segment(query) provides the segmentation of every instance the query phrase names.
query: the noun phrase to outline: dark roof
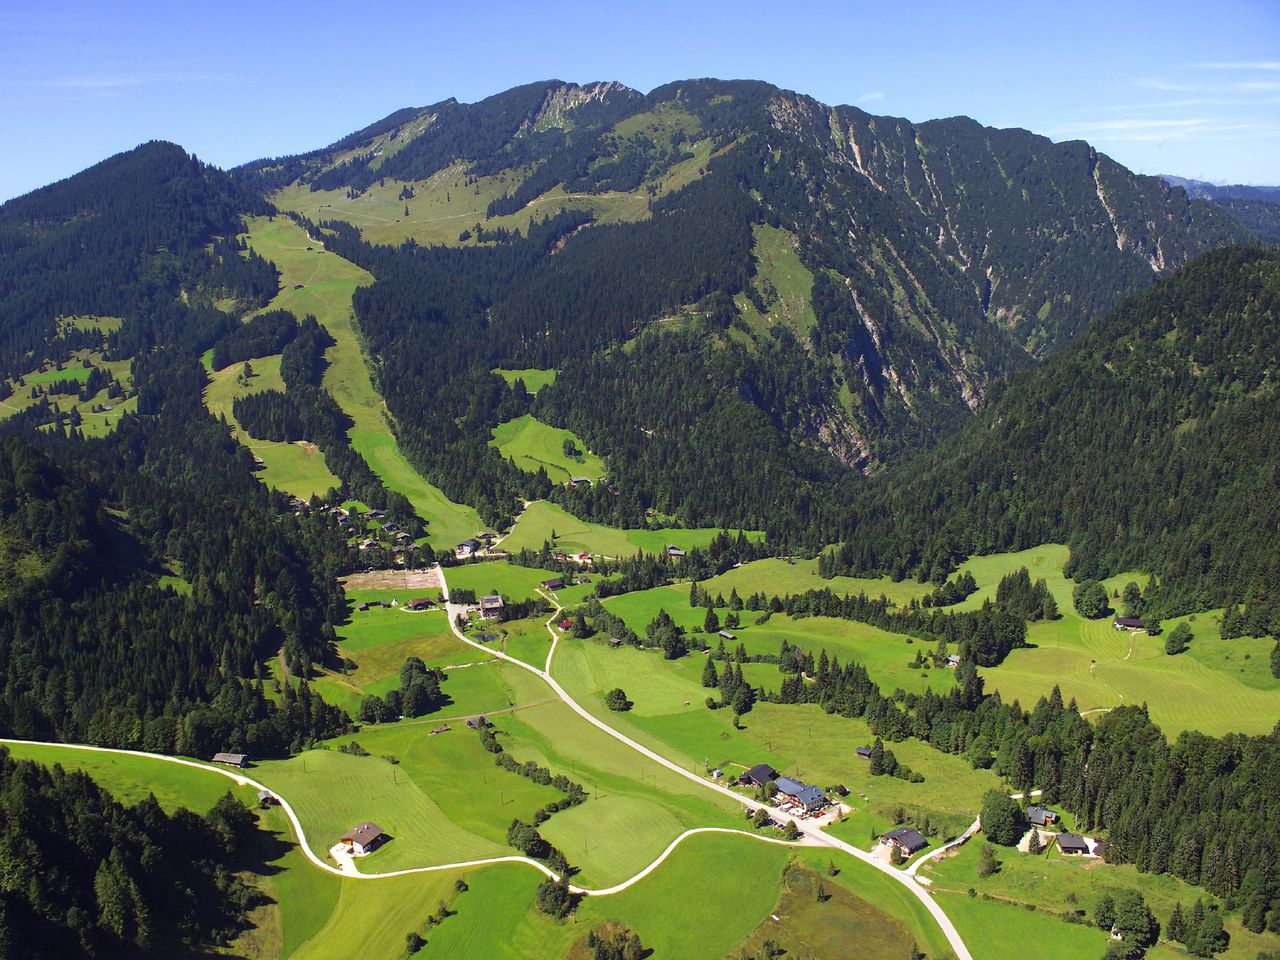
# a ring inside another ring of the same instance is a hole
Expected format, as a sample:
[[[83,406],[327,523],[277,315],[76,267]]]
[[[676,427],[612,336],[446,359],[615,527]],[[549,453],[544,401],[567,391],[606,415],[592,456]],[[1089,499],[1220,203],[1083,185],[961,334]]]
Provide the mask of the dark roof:
[[[564,586],[564,582],[562,578],[554,578],[542,581],[541,585],[549,589],[554,590],[562,588]]]
[[[872,747],[858,747],[856,751],[857,756],[864,759],[870,759],[872,751]]]
[[[467,720],[466,725],[474,729],[478,729],[493,726],[492,722],[483,716],[478,716]]]
[[[359,824],[345,834],[341,839],[345,841],[349,841],[367,847],[383,835],[383,830],[374,822],[365,822]]]
[[[490,606],[496,606],[500,607],[504,604],[501,595],[494,595],[487,595],[480,598],[479,601],[481,607]]]
[[[1140,629],[1145,628],[1145,623],[1141,619],[1130,617],[1118,617],[1114,620],[1114,624],[1118,627]]]
[[[804,785],[801,790],[793,795],[808,809],[826,804],[828,802],[828,798],[824,792],[816,786],[810,785]]]
[[[1028,807],[1026,811],[1027,818],[1030,823],[1037,826],[1042,826],[1056,821],[1058,817],[1056,813],[1044,807],[1034,805]]]
[[[749,780],[762,785],[770,780],[776,780],[778,775],[776,770],[767,764],[761,763],[752,767],[743,775],[743,779]]]
[[[227,764],[238,766],[243,766],[249,758],[246,754],[218,752],[212,758],[212,762]]]
[[[786,794],[793,795],[798,793],[807,786],[802,782],[788,777],[776,777],[776,785],[779,792]]]
[[[479,548],[481,545],[479,541],[472,538],[473,539],[468,539],[461,542],[457,545],[459,549],[466,547],[473,550]]]
[[[905,849],[908,853],[912,853],[928,845],[927,840],[915,828],[905,827],[897,827],[883,835],[883,840],[895,842]]]
[[[1084,837],[1078,834],[1068,833],[1063,833],[1058,836],[1058,841],[1059,849],[1064,852],[1072,852],[1089,853],[1089,846]]]

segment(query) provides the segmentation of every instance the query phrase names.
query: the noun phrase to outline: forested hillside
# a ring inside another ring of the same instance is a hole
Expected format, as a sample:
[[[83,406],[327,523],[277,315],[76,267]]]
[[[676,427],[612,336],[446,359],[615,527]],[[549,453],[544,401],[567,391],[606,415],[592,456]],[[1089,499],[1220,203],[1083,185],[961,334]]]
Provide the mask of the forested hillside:
[[[188,950],[219,946],[240,929],[256,894],[228,870],[257,831],[252,816],[239,801],[228,796],[203,817],[183,808],[169,816],[152,797],[132,807],[124,807],[84,773],[45,768],[31,761],[15,761],[0,747],[0,855],[6,865],[4,883],[0,887],[0,956],[38,960],[77,957],[171,957]]]
[[[493,323],[485,349],[513,367],[568,366],[556,406],[564,423],[616,432],[616,413],[580,400],[585,384],[573,381],[577,360],[685,307],[771,362],[808,367],[804,391],[757,391],[728,380],[719,389],[738,390],[782,431],[784,444],[801,443],[865,471],[898,460],[952,432],[973,413],[999,378],[1058,348],[1107,307],[1203,250],[1253,236],[1228,212],[1153,178],[1136,176],[1080,142],[1056,144],[1022,130],[993,130],[961,118],[918,124],[835,107],[759,82],[698,80],[668,84],[644,96],[617,84],[531,83],[468,106],[453,102],[401,111],[320,151],[247,165],[237,176],[312,220],[380,225],[376,237],[416,240],[421,229],[437,243],[494,249],[555,211],[578,210],[591,225],[556,246],[554,258],[529,275],[508,275],[465,308]],[[753,226],[785,230],[806,274],[798,283],[817,325],[803,328],[776,310],[773,278],[762,274]],[[640,501],[664,509],[695,498],[683,484],[669,496],[636,489]],[[432,224],[474,193],[469,211],[446,217],[460,232],[441,235]],[[427,349],[411,338],[396,345],[396,359],[409,366]],[[617,451],[615,469],[641,474],[630,451]],[[480,256],[449,268],[455,278],[485,262]],[[746,319],[756,309],[769,320],[762,328]],[[705,472],[713,461],[685,449]]]
[[[854,502],[845,540],[825,562],[827,572],[886,570],[899,575],[921,572],[937,579],[967,554],[1019,549],[1045,542],[1068,542],[1071,547],[1070,574],[1081,580],[1122,570],[1147,569],[1159,576],[1158,606],[1167,612],[1185,612],[1249,601],[1261,603],[1279,576],[1280,464],[1275,439],[1280,400],[1276,390],[1275,345],[1280,323],[1280,255],[1253,247],[1215,252],[1118,307],[1042,368],[1013,381],[973,425],[904,470],[888,473]]]

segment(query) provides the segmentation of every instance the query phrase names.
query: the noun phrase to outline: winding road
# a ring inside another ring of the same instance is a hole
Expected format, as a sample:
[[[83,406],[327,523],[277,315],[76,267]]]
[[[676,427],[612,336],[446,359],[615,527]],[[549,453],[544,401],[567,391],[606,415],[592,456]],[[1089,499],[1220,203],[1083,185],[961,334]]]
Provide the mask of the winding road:
[[[862,850],[824,832],[819,825],[803,822],[797,825],[803,837],[795,843],[746,831],[720,827],[696,827],[681,832],[653,862],[628,879],[610,887],[593,890],[570,884],[573,893],[588,896],[606,896],[622,892],[651,874],[690,836],[707,833],[737,834],[760,842],[790,846],[826,846],[841,850],[904,885],[928,910],[945,935],[957,960],[974,960],[959,933],[928,890],[915,877],[919,866],[967,840],[980,827],[977,820],[961,836],[901,871]],[[529,865],[548,877],[559,881],[559,875],[532,858],[510,855],[375,873],[362,873],[348,860],[349,869],[337,868],[312,850],[299,817],[286,798],[266,785],[233,770],[185,758],[142,751],[73,744],[0,738],[0,743],[33,744],[64,749],[135,756],[187,766],[221,775],[241,785],[271,792],[290,823],[303,855],[316,867],[337,877],[373,881],[408,875],[472,868],[501,863],[519,863]],[[545,624],[552,639],[543,670],[505,653],[492,650],[466,637],[457,626],[457,616],[467,611],[463,605],[451,603],[443,569],[437,567],[446,602],[450,628],[459,640],[488,654],[526,670],[541,678],[571,710],[589,723],[654,762],[691,781],[747,807],[760,807],[758,802],[690,771],[615,729],[583,708],[550,673],[559,635],[553,626],[555,614]],[[791,819],[779,809],[763,805],[777,823]],[[562,608],[552,597],[558,612]]]
[[[551,667],[560,635],[553,626],[561,607],[554,599],[557,612],[545,623],[552,640],[543,670],[500,651],[492,650],[466,637],[457,625],[458,615],[466,613],[466,607],[449,600],[449,589],[443,568],[437,566],[446,603],[450,628],[461,641],[532,673],[547,683],[566,705],[587,722],[651,760],[709,790],[715,791],[747,807],[757,807],[761,804],[720,784],[708,780],[661,755],[610,726],[582,707],[559,683],[551,674]],[[825,832],[815,824],[803,822],[796,824],[802,834],[811,842],[836,848],[862,861],[904,885],[927,909],[941,928],[958,960],[974,960],[958,931],[931,894],[916,880],[915,875],[898,869],[862,850]],[[780,810],[764,805],[776,822],[784,822],[791,818]]]

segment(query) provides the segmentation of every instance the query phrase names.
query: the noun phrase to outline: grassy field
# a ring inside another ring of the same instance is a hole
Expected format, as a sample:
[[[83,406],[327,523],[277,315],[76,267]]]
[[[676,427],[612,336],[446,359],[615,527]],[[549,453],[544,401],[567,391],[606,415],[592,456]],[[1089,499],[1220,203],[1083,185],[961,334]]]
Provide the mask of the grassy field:
[[[247,241],[256,252],[274,262],[281,272],[281,289],[268,308],[290,310],[300,318],[313,313],[337,342],[325,352],[329,364],[322,383],[352,420],[351,443],[388,487],[404,494],[428,525],[428,537],[433,546],[451,545],[483,528],[479,516],[471,508],[451,502],[442,492],[419,475],[399,451],[383,403],[372,383],[352,316],[351,299],[355,289],[373,281],[370,274],[309,240],[303,230],[287,218],[249,218]]]
[[[74,352],[62,369],[33,370],[23,376],[24,385],[11,381],[12,395],[0,402],[0,421],[30,407],[39,400],[30,396],[32,385],[47,387],[52,384],[69,382],[84,383],[92,370],[82,365],[87,360],[93,367],[108,371],[127,390],[132,388],[131,360],[107,361],[100,350],[81,349]],[[137,400],[135,395],[124,399],[109,397],[105,386],[93,396],[81,401],[76,394],[56,394],[44,396],[55,410],[68,413],[73,409],[79,411],[82,421],[79,429],[85,436],[104,436],[115,429],[123,415],[136,410]],[[60,323],[73,326],[79,321],[99,320],[109,328],[110,322],[119,318],[73,318]],[[113,409],[94,411],[94,407],[104,405]]]
[[[306,499],[342,485],[339,480],[327,467],[323,455],[315,444],[306,442],[279,442],[254,438],[242,428],[233,413],[233,402],[241,397],[271,389],[283,391],[284,385],[279,372],[281,355],[267,356],[250,360],[253,376],[246,382],[242,382],[243,363],[232,364],[221,370],[211,372],[205,392],[205,404],[214,415],[224,417],[232,427],[233,433],[263,464],[260,473],[264,483]]]
[[[583,477],[595,481],[607,475],[604,460],[584,448],[585,444],[571,431],[550,426],[527,414],[495,427],[490,445],[495,447],[518,467],[531,473],[544,469],[553,482],[566,482],[572,477]],[[572,458],[563,453],[566,440],[583,453],[580,458]]]
[[[481,836],[456,824],[432,796],[409,773],[379,756],[355,756],[331,750],[311,750],[288,760],[259,762],[254,777],[288,798],[302,823],[312,847],[319,853],[337,842],[343,831],[364,820],[375,820],[393,839],[358,863],[363,872],[377,872],[500,855],[507,851],[498,838]],[[363,732],[355,738],[372,751],[374,736]],[[483,769],[494,777],[498,772],[486,758]],[[472,784],[476,789],[484,783],[477,769]]]
[[[1094,927],[1075,927],[1052,915],[1079,908],[1090,916],[1099,897],[1126,889],[1138,889],[1162,925],[1178,902],[1185,912],[1196,899],[1214,900],[1202,888],[1194,887],[1168,875],[1141,874],[1134,867],[1063,857],[1055,849],[1035,857],[999,847],[1000,871],[985,879],[977,876],[980,842],[971,843],[939,862],[922,868],[922,874],[931,878],[935,892],[976,956],[1013,957],[1024,956],[1002,945],[1003,931],[1009,924],[1036,936],[1038,944],[1060,940],[1076,947],[1080,952],[1048,955],[1067,957],[1098,955],[1105,946],[1105,936]],[[1234,960],[1251,960],[1259,951],[1280,949],[1280,935],[1255,935],[1244,929],[1236,915],[1226,917],[1225,926],[1231,937],[1231,949],[1219,956]],[[1147,955],[1154,958],[1185,956],[1184,952],[1162,944]],[[978,898],[967,897],[968,889],[976,890]],[[1026,909],[1029,904],[1038,908],[1034,913]]]
[[[759,223],[753,228],[754,238],[753,253],[756,261],[757,273],[753,285],[768,307],[767,314],[761,314],[752,301],[743,293],[737,297],[738,304],[747,323],[758,333],[765,333],[775,324],[784,323],[802,338],[807,337],[816,322],[811,303],[813,275],[802,263],[797,251],[795,236],[785,229]]]
[[[1094,621],[1081,619],[1074,611],[1071,594],[1074,584],[1061,573],[1069,553],[1064,545],[1047,545],[1026,551],[971,559],[963,568],[972,571],[981,589],[960,607],[971,609],[993,594],[1001,576],[1026,565],[1033,579],[1044,577],[1062,613],[1060,620],[1029,625],[1028,641],[1034,648],[1013,651],[1001,666],[982,671],[988,691],[998,690],[1007,701],[1016,698],[1029,707],[1058,683],[1065,699],[1075,698],[1082,711],[1102,711],[1122,704],[1147,704],[1151,717],[1171,739],[1183,730],[1193,729],[1213,735],[1235,732],[1268,733],[1280,717],[1280,681],[1269,676],[1270,641],[1255,639],[1221,640],[1218,610],[1164,622],[1165,633],[1186,619],[1196,635],[1189,652],[1171,658],[1162,651],[1164,638],[1113,630],[1110,616]],[[1109,593],[1118,593],[1130,579],[1145,585],[1144,575],[1122,574],[1105,581]]]
[[[782,872],[780,896],[767,917],[748,938],[744,948],[753,956],[760,955],[765,940],[772,940],[790,956],[810,957],[814,960],[844,960],[849,956],[850,944],[856,942],[859,960],[898,960],[909,955],[913,939],[906,927],[821,872],[793,862]],[[824,900],[818,901],[819,888],[824,892]]]
[[[553,369],[544,370],[536,368],[514,369],[495,368],[492,372],[501,376],[509,385],[513,385],[518,380],[523,380],[526,388],[531,394],[537,394],[543,387],[555,382],[558,371]]]
[[[488,561],[479,563],[469,563],[447,568],[446,577],[451,589],[472,589],[478,596],[496,592],[516,601],[531,599],[538,595],[538,587],[541,582],[556,576],[546,570],[520,566],[503,561]]]
[[[826,787],[840,782],[851,790],[846,802],[854,810],[847,821],[833,828],[834,833],[852,844],[869,849],[873,829],[877,834],[892,826],[892,816],[900,805],[917,824],[927,814],[944,835],[957,832],[972,821],[986,791],[1000,785],[990,772],[974,770],[961,758],[945,754],[914,740],[890,745],[900,761],[926,778],[920,785],[889,777],[870,777],[867,763],[856,758],[855,749],[873,741],[865,722],[824,713],[818,706],[758,703],[742,720],[743,729],[735,730],[730,711],[709,711],[703,703],[709,691],[701,686],[703,655],[694,655],[675,661],[662,661],[656,652],[624,647],[614,649],[599,641],[562,639],[556,654],[553,674],[580,703],[630,736],[699,773],[718,766],[731,776],[756,763],[767,762],[783,772]],[[772,664],[745,664],[743,673],[751,683],[776,688],[782,677]],[[620,685],[635,704],[626,714],[611,713],[603,704],[603,692]]]
[[[120,754],[100,753],[33,744],[5,744],[12,758],[33,760],[46,765],[61,764],[66,770],[83,770],[124,803],[133,804],[153,793],[169,813],[182,805],[201,813],[207,812],[228,790],[251,804],[255,799],[255,790],[245,787],[239,787],[230,779],[209,771],[148,758]]]
[[[571,515],[559,506],[548,501],[535,501],[526,508],[501,544],[503,549],[513,553],[523,548],[540,549],[545,541],[552,541],[555,545],[568,551],[585,551],[612,557],[632,556],[641,551],[655,553],[662,551],[670,543],[686,549],[709,544],[719,531],[712,528],[643,530],[637,529],[624,530],[581,520]],[[757,532],[747,532],[754,540],[763,536]]]
[[[817,559],[788,560],[769,558],[751,562],[706,582],[705,586],[713,593],[723,592],[727,597],[731,589],[736,588],[743,597],[760,591],[768,595],[798,594],[815,589],[829,589],[839,595],[865,593],[870,597],[885,597],[895,604],[906,604],[931,592],[932,586],[909,580],[895,582],[887,578],[869,578],[835,577],[825,580],[817,574]]]

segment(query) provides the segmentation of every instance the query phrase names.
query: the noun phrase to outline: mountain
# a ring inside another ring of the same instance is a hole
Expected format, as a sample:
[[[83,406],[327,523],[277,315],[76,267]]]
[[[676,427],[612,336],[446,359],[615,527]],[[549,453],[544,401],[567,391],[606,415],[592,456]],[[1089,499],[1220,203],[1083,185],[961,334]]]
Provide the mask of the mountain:
[[[1150,570],[1161,583],[1149,593],[1170,613],[1244,603],[1262,606],[1280,570],[1276,531],[1280,526],[1280,456],[1274,438],[1280,411],[1274,347],[1280,323],[1280,252],[1243,247],[1210,253],[1113,310],[1040,368],[1015,379],[969,427],[906,467],[878,478],[852,513],[849,536],[824,564],[828,573],[886,568],[900,575],[917,571],[940,578],[964,556],[1062,541],[1071,544],[1070,574],[1080,581],[1125,570]],[[1272,605],[1257,633],[1280,629],[1280,613]]]
[[[485,449],[496,406],[482,412],[457,383],[495,368],[556,367],[561,376],[531,404],[533,412],[575,432],[606,457],[624,496],[564,495],[567,503],[590,518],[630,524],[652,511],[694,522],[802,529],[810,536],[839,519],[849,469],[870,474],[952,434],[982,408],[995,383],[1059,349],[1105,309],[1207,249],[1254,238],[1229,212],[1151,177],[1138,177],[1081,142],[1057,144],[1023,130],[993,130],[961,117],[918,124],[819,102],[757,81],[690,80],[641,94],[618,84],[531,83],[469,106],[452,101],[400,111],[320,151],[246,165],[235,176],[334,237],[335,249],[379,278],[355,298],[359,322],[381,364],[379,385],[417,466],[452,497],[479,504],[493,522],[504,518],[521,485]],[[661,355],[663,368],[642,379],[629,366]],[[423,409],[440,410],[441,421],[423,421]]]
[[[1220,185],[1166,175],[1160,178],[1172,186],[1184,188],[1191,197],[1206,198],[1231,215],[1243,226],[1268,243],[1280,243],[1280,186],[1230,185]]]
[[[1205,181],[1185,178],[1165,174],[1158,177],[1171,186],[1183,188],[1189,196],[1196,198],[1206,198],[1215,200],[1228,199],[1257,200],[1272,202],[1280,201],[1280,186],[1251,185],[1237,184],[1220,185]]]

